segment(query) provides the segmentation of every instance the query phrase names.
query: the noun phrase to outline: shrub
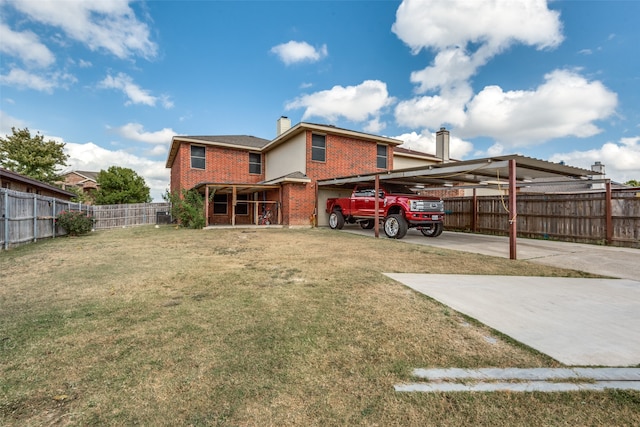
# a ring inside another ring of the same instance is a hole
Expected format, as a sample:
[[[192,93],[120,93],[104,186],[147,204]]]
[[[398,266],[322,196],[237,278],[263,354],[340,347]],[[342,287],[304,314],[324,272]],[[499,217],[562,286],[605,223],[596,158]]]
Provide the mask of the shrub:
[[[59,227],[63,228],[69,235],[74,236],[85,234],[91,231],[93,227],[93,219],[88,215],[82,212],[76,211],[63,211],[57,216],[56,223]]]
[[[170,193],[168,192],[162,197],[171,203],[171,213],[172,217],[178,219],[181,226],[194,229],[200,229],[205,226],[204,207],[204,199],[202,195],[195,190],[184,190],[180,193],[176,192]]]

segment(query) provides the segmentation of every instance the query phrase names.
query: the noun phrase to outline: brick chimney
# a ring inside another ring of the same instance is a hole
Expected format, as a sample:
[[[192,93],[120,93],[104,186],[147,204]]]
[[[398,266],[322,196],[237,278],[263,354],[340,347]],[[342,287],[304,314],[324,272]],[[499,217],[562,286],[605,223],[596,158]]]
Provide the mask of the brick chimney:
[[[596,161],[591,167],[591,170],[598,173],[598,175],[592,175],[592,179],[596,180],[597,179],[605,179],[605,165],[603,165],[600,161]],[[605,184],[603,183],[592,183],[591,186],[592,189],[605,189]]]
[[[446,163],[450,162],[450,133],[445,127],[441,127],[439,131],[436,134],[436,157],[440,158],[442,163]]]
[[[291,128],[291,122],[289,118],[285,116],[281,116],[277,121],[277,124],[276,137],[280,136],[282,134]]]

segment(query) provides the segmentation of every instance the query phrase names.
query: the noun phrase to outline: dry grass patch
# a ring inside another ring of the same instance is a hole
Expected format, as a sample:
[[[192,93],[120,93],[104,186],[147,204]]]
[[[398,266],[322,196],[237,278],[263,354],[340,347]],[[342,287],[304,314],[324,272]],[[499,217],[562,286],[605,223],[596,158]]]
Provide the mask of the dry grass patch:
[[[557,367],[553,360],[518,344],[387,278],[381,272],[578,276],[582,273],[514,261],[412,245],[387,239],[378,240],[326,230],[215,230],[199,231],[146,227],[102,232],[83,237],[50,240],[0,254],[0,425],[458,425],[465,424],[518,425],[597,425],[604,419],[613,424],[640,424],[640,394],[627,392],[542,394],[470,393],[425,395],[395,393],[393,385],[407,380],[414,367]]]

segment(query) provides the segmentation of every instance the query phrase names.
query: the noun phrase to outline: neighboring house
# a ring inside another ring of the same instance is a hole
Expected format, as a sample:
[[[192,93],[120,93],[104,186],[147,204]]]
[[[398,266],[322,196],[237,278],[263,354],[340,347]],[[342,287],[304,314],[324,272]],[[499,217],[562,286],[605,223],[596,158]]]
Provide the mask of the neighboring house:
[[[88,196],[88,200],[91,200],[91,193],[98,189],[99,185],[97,182],[97,177],[99,172],[87,171],[72,171],[60,175],[60,183],[63,189],[76,188],[82,191],[82,193]]]
[[[394,151],[403,141],[326,125],[302,122],[292,127],[289,118],[282,117],[278,120],[276,139],[269,140],[248,136],[174,136],[165,167],[171,168],[171,191],[196,189],[206,196],[207,224],[257,224],[262,213],[277,206],[277,219],[271,222],[291,226],[307,226],[324,221],[324,205],[327,198],[343,195],[345,190],[318,188],[317,181],[341,176],[389,171],[393,170],[396,159],[405,165],[410,161],[413,166],[441,162],[435,157],[406,150]]]
[[[0,187],[11,190],[22,192],[29,193],[66,200],[70,200],[77,195],[58,187],[48,184],[42,182],[18,173],[2,168],[0,168]]]

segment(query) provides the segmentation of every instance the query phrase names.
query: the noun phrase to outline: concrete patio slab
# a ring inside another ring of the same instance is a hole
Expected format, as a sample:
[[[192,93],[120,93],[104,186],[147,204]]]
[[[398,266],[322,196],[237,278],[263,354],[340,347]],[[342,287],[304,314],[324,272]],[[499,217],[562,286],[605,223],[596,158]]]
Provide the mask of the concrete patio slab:
[[[617,279],[548,278],[536,277],[448,275],[388,273],[387,276],[493,328],[567,365],[588,366],[634,366],[640,364],[640,281]]]

